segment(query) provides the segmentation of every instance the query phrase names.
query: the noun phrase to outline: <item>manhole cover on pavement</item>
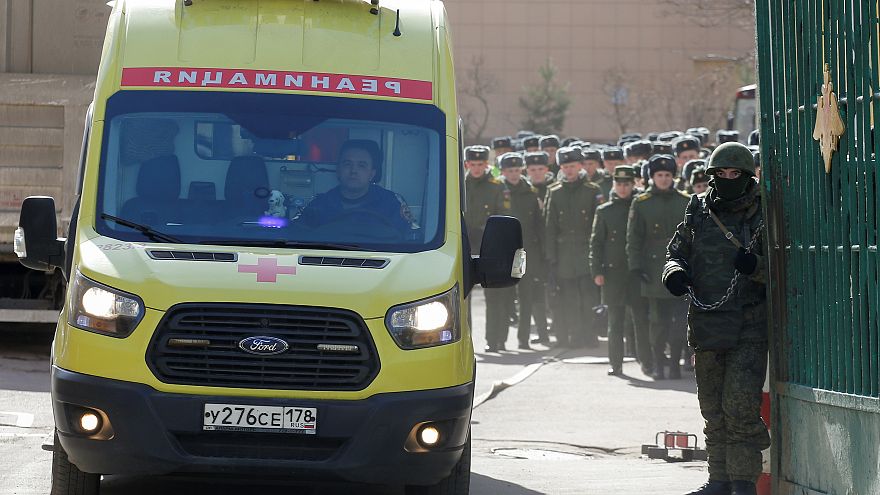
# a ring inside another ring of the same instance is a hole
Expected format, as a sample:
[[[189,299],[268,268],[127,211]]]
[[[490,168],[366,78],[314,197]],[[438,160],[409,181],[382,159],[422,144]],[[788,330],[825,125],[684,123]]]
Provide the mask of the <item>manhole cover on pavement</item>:
[[[545,449],[513,448],[497,448],[491,450],[494,454],[515,459],[540,460],[571,460],[586,459],[593,456],[588,454],[564,452]]]

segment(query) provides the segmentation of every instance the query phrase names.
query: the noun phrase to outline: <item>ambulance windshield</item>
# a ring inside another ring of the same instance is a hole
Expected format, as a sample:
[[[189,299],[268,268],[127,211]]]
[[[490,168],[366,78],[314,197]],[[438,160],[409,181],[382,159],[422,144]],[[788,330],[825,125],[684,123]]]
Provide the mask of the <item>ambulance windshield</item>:
[[[443,243],[445,172],[444,114],[431,105],[375,100],[313,96],[214,92],[129,91],[118,93],[108,101],[100,171],[97,229],[100,234],[128,241],[175,242],[227,245],[331,248],[397,252],[414,252],[434,249]]]

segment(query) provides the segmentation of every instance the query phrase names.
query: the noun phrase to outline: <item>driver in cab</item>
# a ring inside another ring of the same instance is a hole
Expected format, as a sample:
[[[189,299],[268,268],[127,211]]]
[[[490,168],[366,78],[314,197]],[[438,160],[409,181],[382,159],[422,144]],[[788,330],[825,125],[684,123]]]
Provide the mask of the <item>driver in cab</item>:
[[[381,177],[382,155],[380,148],[373,140],[349,140],[344,143],[340,149],[336,172],[339,185],[332,189],[315,197],[302,212],[301,220],[311,227],[317,227],[335,222],[355,223],[368,222],[381,222],[392,227],[403,234],[419,229],[406,203],[402,197],[376,184]]]

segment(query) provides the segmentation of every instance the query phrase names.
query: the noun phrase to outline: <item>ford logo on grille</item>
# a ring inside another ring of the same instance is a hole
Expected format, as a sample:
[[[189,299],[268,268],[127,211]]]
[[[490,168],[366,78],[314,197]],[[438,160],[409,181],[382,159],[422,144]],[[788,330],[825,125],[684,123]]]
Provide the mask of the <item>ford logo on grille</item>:
[[[284,353],[289,347],[286,341],[278,338],[266,336],[255,336],[245,338],[239,342],[239,347],[244,351],[252,354],[261,355],[272,355]]]

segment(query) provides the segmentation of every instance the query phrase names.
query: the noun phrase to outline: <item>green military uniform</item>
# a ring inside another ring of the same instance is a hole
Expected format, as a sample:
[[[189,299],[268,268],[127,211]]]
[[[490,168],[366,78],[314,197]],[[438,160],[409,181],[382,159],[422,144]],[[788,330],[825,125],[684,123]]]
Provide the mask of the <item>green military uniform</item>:
[[[471,252],[475,254],[479,253],[482,237],[488,218],[493,215],[507,215],[509,211],[509,197],[501,182],[487,173],[476,179],[469,172],[465,179],[466,193],[466,204],[465,221]],[[508,328],[510,302],[513,293],[511,287],[501,289],[485,289],[486,307],[486,329],[487,351],[496,351],[503,347]],[[487,159],[489,154],[488,147],[474,146],[467,149],[468,159]]]
[[[547,320],[544,288],[544,221],[537,189],[530,184],[523,178],[516,185],[504,180],[504,186],[510,197],[510,214],[519,220],[522,230],[523,246],[528,256],[528,265],[526,274],[516,286],[517,298],[519,302],[518,337],[520,348],[528,348],[531,330],[531,322],[533,314],[539,336],[547,336]],[[501,162],[502,170],[515,167],[520,168],[524,167],[524,159],[519,155],[511,153],[503,156]]]
[[[667,361],[672,377],[680,376],[678,361],[685,343],[684,323],[686,304],[682,299],[672,297],[660,282],[665,259],[666,247],[688,202],[689,197],[671,187],[666,190],[660,190],[653,186],[634,200],[630,210],[627,231],[627,252],[629,269],[642,279],[641,290],[642,296],[648,298],[649,320],[649,336],[653,350],[654,378],[664,378]],[[670,155],[654,155],[648,162],[649,177],[653,178],[656,173],[662,170],[675,174],[676,168],[675,160]],[[665,351],[667,341],[670,347],[672,360],[666,360]],[[637,328],[637,340],[645,336],[644,329]],[[674,331],[681,325],[681,332]]]
[[[559,345],[585,345],[593,347],[598,346],[598,331],[593,307],[598,305],[598,291],[590,276],[589,263],[589,241],[596,208],[602,203],[602,193],[598,186],[587,180],[583,176],[573,181],[562,180],[549,187],[545,206],[547,250],[547,258],[559,287],[560,299],[558,321],[553,324]],[[568,147],[559,149],[557,155],[560,166],[574,162],[582,162],[583,154],[578,148]]]
[[[732,296],[717,309],[711,310],[692,302],[689,313],[689,341],[696,351],[696,375],[700,408],[706,422],[705,432],[709,459],[709,479],[719,487],[730,480],[735,488],[742,485],[749,489],[762,471],[762,451],[770,446],[770,438],[760,415],[761,393],[766,374],[767,358],[766,297],[762,257],[766,250],[760,237],[763,228],[759,185],[752,176],[755,170],[750,151],[738,143],[720,145],[712,154],[707,172],[711,175],[719,168],[736,168],[744,171],[739,179],[713,178],[706,193],[691,197],[684,218],[669,245],[663,280],[671,292],[682,293],[691,285],[696,300],[706,306],[721,301],[736,273],[739,278]],[[737,246],[712,218],[713,214],[724,227],[742,247]]]
[[[631,315],[630,290],[632,279],[628,268],[625,249],[627,220],[633,197],[620,198],[612,191],[610,200],[598,207],[592,231],[589,260],[593,277],[604,276],[604,284],[601,288],[602,303],[607,306],[608,316],[608,349],[611,374],[621,374],[624,355],[624,334],[625,320]],[[633,183],[635,175],[631,166],[622,165],[615,168],[612,180]]]
[[[609,197],[612,186],[612,180],[601,167],[602,163],[602,155],[600,151],[590,149],[583,152],[585,161],[590,159],[596,162],[600,165],[593,174],[587,177],[587,180],[597,185],[601,191],[605,200]]]

